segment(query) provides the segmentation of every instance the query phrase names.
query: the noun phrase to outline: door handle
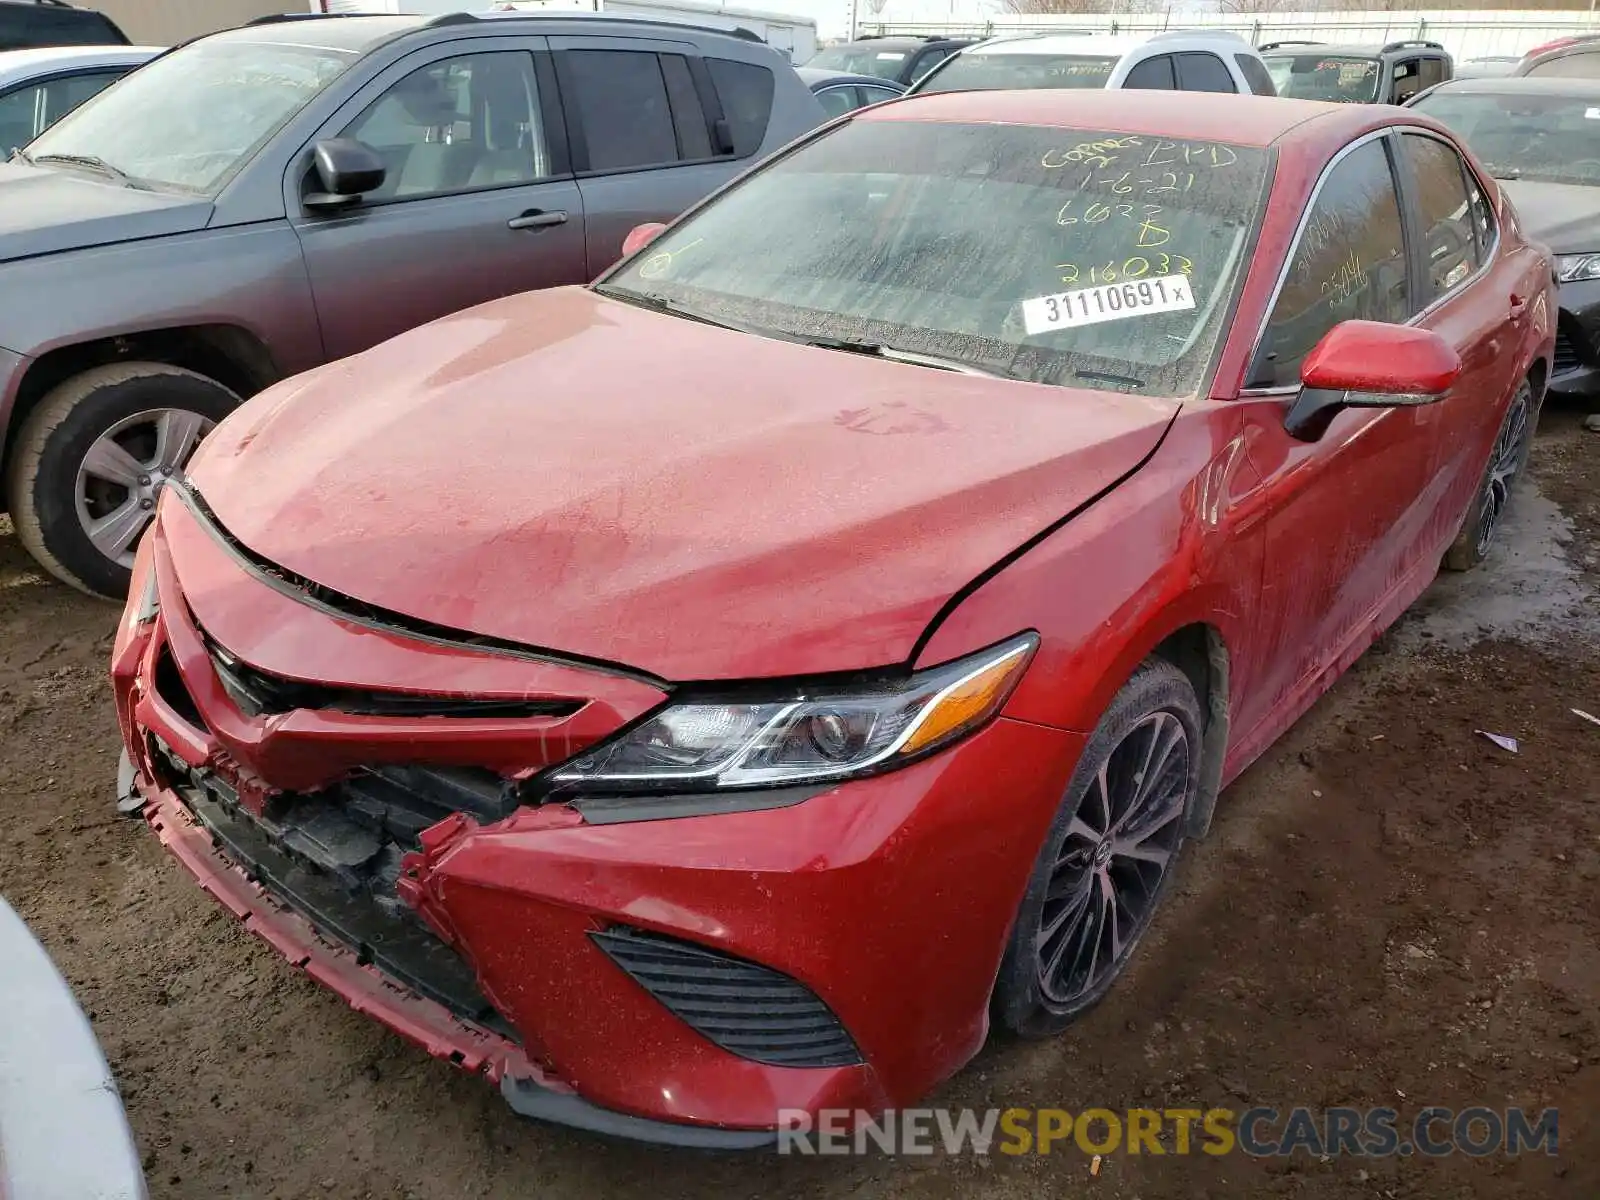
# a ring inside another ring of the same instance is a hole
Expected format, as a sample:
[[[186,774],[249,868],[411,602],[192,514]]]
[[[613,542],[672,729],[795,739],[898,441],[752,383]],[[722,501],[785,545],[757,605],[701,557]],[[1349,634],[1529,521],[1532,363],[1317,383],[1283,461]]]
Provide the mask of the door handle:
[[[550,211],[532,210],[508,221],[508,229],[515,230],[537,229],[564,224],[568,221],[569,213],[564,210]]]
[[[1509,315],[1512,320],[1519,320],[1525,315],[1528,305],[1527,299],[1519,295],[1513,293],[1510,298],[1509,309]]]

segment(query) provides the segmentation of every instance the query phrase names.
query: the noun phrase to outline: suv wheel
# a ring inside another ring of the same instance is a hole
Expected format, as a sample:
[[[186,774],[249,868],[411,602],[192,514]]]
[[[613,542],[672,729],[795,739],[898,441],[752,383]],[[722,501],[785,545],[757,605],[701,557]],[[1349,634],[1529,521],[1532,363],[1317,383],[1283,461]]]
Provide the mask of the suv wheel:
[[[16,435],[8,475],[7,502],[21,543],[49,573],[88,594],[117,599],[125,595],[137,542],[152,519],[159,490],[180,473],[203,436],[241,401],[234,393],[209,378],[181,368],[159,363],[121,363],[91,369],[60,384],[31,413]]]

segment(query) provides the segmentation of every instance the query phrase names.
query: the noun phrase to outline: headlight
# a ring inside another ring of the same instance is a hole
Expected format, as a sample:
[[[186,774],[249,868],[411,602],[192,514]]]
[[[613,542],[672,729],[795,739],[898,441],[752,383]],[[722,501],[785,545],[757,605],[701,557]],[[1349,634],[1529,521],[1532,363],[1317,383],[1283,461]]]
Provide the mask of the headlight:
[[[978,729],[998,712],[1014,689],[1039,643],[1036,634],[1028,633],[974,655],[911,675],[908,679],[858,687],[816,688],[740,698],[693,700],[670,704],[637,726],[552,771],[544,780],[555,792],[610,793],[677,792],[785,786],[886,772],[931,753]]]
[[[1563,283],[1586,280],[1600,279],[1600,253],[1586,253],[1584,254],[1560,255],[1556,257],[1556,269],[1558,280]]]

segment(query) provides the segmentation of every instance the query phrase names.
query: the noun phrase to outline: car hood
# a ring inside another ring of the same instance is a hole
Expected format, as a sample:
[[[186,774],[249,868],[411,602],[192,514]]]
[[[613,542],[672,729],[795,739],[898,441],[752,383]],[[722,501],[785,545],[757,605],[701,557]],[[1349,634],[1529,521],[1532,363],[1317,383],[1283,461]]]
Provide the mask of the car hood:
[[[191,481],[224,529],[254,555],[363,604],[459,630],[625,665],[674,681],[797,675],[905,662],[921,633],[951,595],[1025,541],[1132,471],[1159,443],[1177,402],[996,380],[807,347],[657,314],[573,287],[508,298],[446,319],[267,391],[220,425],[191,465]]]
[[[1555,254],[1600,252],[1600,187],[1521,180],[1501,180],[1501,188],[1512,201],[1528,236],[1549,245]]]
[[[208,200],[124,187],[83,172],[0,163],[0,263],[9,261],[125,241],[182,233],[206,227],[213,207]]]

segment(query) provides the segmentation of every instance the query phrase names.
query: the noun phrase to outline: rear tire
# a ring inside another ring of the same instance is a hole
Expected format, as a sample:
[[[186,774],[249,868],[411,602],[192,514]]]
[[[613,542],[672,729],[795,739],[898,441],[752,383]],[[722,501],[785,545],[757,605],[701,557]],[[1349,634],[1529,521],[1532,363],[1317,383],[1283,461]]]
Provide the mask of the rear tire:
[[[238,395],[203,375],[167,364],[139,362],[95,367],[60,384],[29,414],[17,433],[9,464],[6,499],[20,542],[47,572],[87,594],[118,600],[126,595],[133,551],[153,515],[154,500],[165,480],[179,476],[200,437],[240,403]]]
[[[1059,1033],[1103,998],[1130,960],[1165,893],[1184,844],[1187,820],[1200,789],[1203,723],[1201,705],[1187,676],[1172,663],[1155,658],[1144,663],[1116,696],[1086,745],[1033,869],[997,978],[993,1006],[996,1022],[1022,1037],[1045,1037]]]
[[[1480,484],[1456,538],[1443,557],[1442,564],[1445,569],[1458,572],[1473,569],[1485,560],[1502,523],[1505,508],[1514,487],[1524,470],[1531,451],[1540,409],[1530,380],[1524,379],[1519,385],[1500,427]]]

